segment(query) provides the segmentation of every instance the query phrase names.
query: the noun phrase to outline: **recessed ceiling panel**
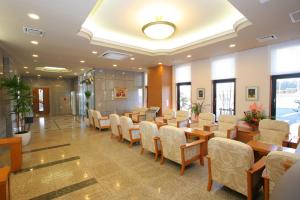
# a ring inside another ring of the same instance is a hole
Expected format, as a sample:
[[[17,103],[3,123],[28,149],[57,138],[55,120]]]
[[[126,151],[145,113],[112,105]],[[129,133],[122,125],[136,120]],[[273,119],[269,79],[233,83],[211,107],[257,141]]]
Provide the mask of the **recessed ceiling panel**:
[[[163,0],[165,1],[157,0],[102,0],[97,3],[83,24],[79,35],[86,36],[94,43],[98,43],[102,45],[110,46],[119,45],[125,47],[142,50],[149,53],[173,53],[178,50],[221,37],[225,35],[236,34],[239,25],[247,23],[249,25],[248,20],[234,7],[226,0]],[[158,21],[158,20],[172,22],[176,27],[176,31],[170,38],[163,40],[154,40],[149,38],[143,33],[142,28],[147,23]]]

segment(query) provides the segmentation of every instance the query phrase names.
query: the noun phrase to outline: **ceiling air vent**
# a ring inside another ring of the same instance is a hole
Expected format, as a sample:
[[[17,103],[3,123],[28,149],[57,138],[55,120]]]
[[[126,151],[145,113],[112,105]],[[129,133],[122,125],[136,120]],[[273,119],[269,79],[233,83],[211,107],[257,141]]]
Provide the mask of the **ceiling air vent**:
[[[290,17],[292,22],[295,23],[300,22],[300,10],[293,12],[289,14]]]
[[[34,36],[38,36],[43,37],[45,33],[43,30],[34,28],[28,26],[24,26],[23,29],[24,33]]]
[[[132,56],[131,54],[122,53],[114,51],[111,51],[109,50],[105,52],[102,54],[98,56],[101,57],[102,57],[106,59],[119,60],[123,60],[128,58]]]
[[[264,36],[263,36],[256,38],[259,42],[265,42],[273,40],[276,40],[278,38],[274,35],[266,35]]]

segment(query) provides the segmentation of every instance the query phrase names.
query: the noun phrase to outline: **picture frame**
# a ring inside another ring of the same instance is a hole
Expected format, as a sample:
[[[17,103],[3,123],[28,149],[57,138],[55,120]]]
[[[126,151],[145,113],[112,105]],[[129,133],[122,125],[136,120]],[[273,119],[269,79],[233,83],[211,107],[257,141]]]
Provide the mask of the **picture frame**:
[[[128,97],[128,89],[126,88],[120,88],[116,87],[118,88],[114,88],[114,99],[127,99]]]
[[[257,101],[258,99],[258,86],[249,86],[247,87],[246,88],[246,100],[249,101]]]
[[[205,88],[197,88],[197,94],[196,92],[197,96],[197,99],[200,100],[204,100],[205,98]]]

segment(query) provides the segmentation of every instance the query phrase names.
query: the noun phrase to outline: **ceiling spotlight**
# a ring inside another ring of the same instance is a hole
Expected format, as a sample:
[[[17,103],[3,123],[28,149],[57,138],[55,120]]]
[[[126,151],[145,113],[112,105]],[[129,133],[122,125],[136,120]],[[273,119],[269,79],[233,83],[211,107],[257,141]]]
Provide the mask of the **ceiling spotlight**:
[[[133,57],[131,57],[130,60],[132,60],[132,61],[136,59]]]
[[[84,68],[79,69],[82,71],[84,71]]]
[[[40,77],[42,75],[39,74],[36,76]]]
[[[62,78],[62,76],[59,76],[59,78]]]
[[[185,57],[190,58],[192,57],[192,55],[188,55]]]
[[[162,62],[159,62],[158,65],[162,65]]]
[[[142,29],[143,33],[150,38],[153,39],[159,40],[168,38],[174,34],[176,27],[173,23],[166,21],[153,21],[155,22],[151,22],[143,26]]]
[[[117,64],[113,64],[113,67],[117,67]]]
[[[25,69],[28,69],[28,67],[26,66],[22,67]]]
[[[229,47],[232,48],[236,47],[236,44],[230,44]]]
[[[37,20],[41,18],[36,14],[32,13],[28,13],[28,17],[32,19]]]
[[[27,71],[26,70],[26,74],[29,74],[31,72]]]
[[[35,58],[39,57],[37,54],[33,54],[32,57],[36,57]]]
[[[93,54],[97,54],[99,52],[95,51],[92,51]]]
[[[32,44],[37,45],[40,43],[37,41],[31,41]]]
[[[139,67],[138,70],[142,70],[142,67]]]
[[[85,63],[85,61],[84,60],[80,60],[81,63]]]

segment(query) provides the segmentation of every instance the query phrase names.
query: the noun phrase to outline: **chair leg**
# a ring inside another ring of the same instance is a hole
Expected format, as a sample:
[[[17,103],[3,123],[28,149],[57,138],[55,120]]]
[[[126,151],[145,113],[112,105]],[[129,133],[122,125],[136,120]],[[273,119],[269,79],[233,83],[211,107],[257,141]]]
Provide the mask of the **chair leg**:
[[[164,163],[164,159],[163,155],[161,155],[161,159],[160,164],[163,165]]]
[[[181,166],[180,175],[182,176],[184,173],[185,169],[185,165],[183,163]]]
[[[155,152],[155,161],[159,160],[158,159],[158,152]]]
[[[140,154],[143,154],[144,150],[144,148],[142,146]]]
[[[130,140],[129,148],[131,148],[133,146],[133,142],[131,141]]]
[[[264,193],[264,200],[269,200],[269,180],[265,178],[264,179],[263,189]]]
[[[207,191],[211,191],[212,186],[213,182],[210,178],[208,180]]]

